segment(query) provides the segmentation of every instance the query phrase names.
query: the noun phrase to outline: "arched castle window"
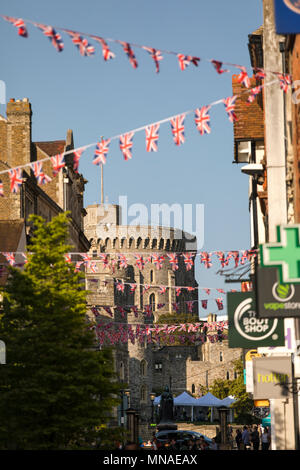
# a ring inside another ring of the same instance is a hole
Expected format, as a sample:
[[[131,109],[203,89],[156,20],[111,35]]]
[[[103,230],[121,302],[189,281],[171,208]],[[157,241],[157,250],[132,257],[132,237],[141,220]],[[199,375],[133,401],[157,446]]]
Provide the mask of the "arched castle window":
[[[152,293],[149,298],[149,303],[151,306],[152,312],[156,311],[155,310],[155,295],[156,294]]]
[[[153,239],[152,242],[152,249],[156,248],[157,246],[157,239]]]
[[[226,379],[229,380],[230,378],[230,374],[228,370],[226,374]]]
[[[144,247],[145,249],[149,247],[150,243],[150,240],[148,236],[145,240],[144,245]]]
[[[119,372],[121,382],[122,380],[123,382],[125,377],[124,370],[124,364],[122,361],[120,364],[120,370]]]
[[[223,362],[223,353],[224,352],[220,351],[220,355],[219,356],[220,362]]]
[[[166,242],[165,250],[167,251],[170,250],[170,240],[169,238]]]
[[[164,247],[164,239],[162,238],[161,237],[159,245],[159,249],[162,250]]]
[[[140,373],[142,377],[145,377],[147,374],[147,364],[146,360],[142,360],[140,364]]]
[[[150,270],[150,283],[153,283],[154,281],[154,271],[152,270]]]
[[[141,248],[142,246],[142,239],[140,236],[137,240],[137,245],[136,246],[137,248]]]
[[[142,402],[146,403],[147,401],[147,389],[146,385],[142,385],[140,392],[140,398],[141,402]]]
[[[195,384],[192,384],[192,394],[195,394]]]
[[[121,248],[127,247],[126,246],[126,239],[124,236],[121,240]]]
[[[134,239],[133,237],[130,237],[129,242],[129,248],[132,248],[133,247]]]

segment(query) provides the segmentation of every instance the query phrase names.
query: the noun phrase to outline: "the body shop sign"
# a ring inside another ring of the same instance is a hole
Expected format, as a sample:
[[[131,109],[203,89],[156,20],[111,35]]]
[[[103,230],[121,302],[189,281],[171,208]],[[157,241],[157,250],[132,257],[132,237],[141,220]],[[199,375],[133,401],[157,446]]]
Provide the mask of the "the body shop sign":
[[[254,348],[264,346],[274,347],[277,346],[284,346],[285,342],[284,335],[284,325],[282,320],[274,318],[257,318],[254,295],[250,292],[246,293],[227,293],[228,314],[229,326],[228,333],[229,347],[234,348],[238,347],[245,348]]]

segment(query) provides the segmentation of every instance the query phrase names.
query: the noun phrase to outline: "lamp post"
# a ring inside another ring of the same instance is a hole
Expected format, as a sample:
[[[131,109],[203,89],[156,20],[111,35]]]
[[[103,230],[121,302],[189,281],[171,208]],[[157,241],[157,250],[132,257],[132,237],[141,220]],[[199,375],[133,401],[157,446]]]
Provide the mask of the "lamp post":
[[[151,394],[150,392],[151,408],[151,424],[153,423],[154,417],[154,401],[156,394],[152,392]]]
[[[129,401],[130,394],[130,390],[128,389],[122,389],[121,392],[121,423],[121,427],[124,427],[124,397],[126,396]],[[127,405],[126,408],[128,407]]]

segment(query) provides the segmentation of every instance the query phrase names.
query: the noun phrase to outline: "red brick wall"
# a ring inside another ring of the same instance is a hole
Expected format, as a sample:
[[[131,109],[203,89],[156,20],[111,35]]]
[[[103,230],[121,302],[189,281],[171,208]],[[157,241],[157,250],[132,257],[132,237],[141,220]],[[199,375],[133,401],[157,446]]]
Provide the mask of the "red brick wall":
[[[261,103],[261,98],[256,98],[254,102],[249,105],[247,101],[249,93],[244,92],[248,90],[237,81],[237,75],[232,75],[232,84],[233,94],[238,96],[236,102],[236,112],[238,120],[234,124],[234,139],[243,139],[247,140],[256,139],[264,139],[264,115]],[[253,88],[257,85],[255,78],[253,76],[250,80],[250,87]]]

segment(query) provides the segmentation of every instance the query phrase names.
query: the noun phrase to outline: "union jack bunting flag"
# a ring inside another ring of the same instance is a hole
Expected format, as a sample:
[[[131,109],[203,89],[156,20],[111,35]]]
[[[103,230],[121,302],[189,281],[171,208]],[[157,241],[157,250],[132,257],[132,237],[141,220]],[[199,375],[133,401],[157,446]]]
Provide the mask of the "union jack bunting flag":
[[[235,267],[237,267],[239,263],[239,252],[237,251],[230,251],[228,254],[229,258],[234,258],[235,263]]]
[[[244,84],[243,85],[247,88],[251,87],[250,86],[250,79],[248,75],[247,71],[245,67],[238,67],[241,71],[237,78],[238,83]]]
[[[133,145],[132,140],[134,133],[132,132],[130,132],[120,136],[119,145],[124,157],[125,161],[126,161],[132,158],[131,150]]]
[[[109,150],[110,139],[104,140],[102,138],[102,141],[98,142],[95,149],[93,163],[96,165],[105,164],[106,162],[106,157]]]
[[[194,301],[187,301],[188,312],[191,313],[193,312],[193,305]]]
[[[167,255],[169,259],[169,261],[172,267],[173,272],[174,271],[178,270],[178,258],[176,253],[171,253],[173,254],[167,254]]]
[[[186,287],[185,289],[189,292],[191,292],[195,290],[195,288],[193,287]]]
[[[13,266],[15,265],[15,254],[12,252],[2,252],[2,253],[5,257],[10,265]]]
[[[76,272],[80,271],[80,268],[83,263],[83,261],[77,261],[75,267],[74,272]]]
[[[65,253],[67,254],[64,254],[65,261],[68,263],[71,263],[72,262],[71,258],[71,254],[69,253]]]
[[[178,146],[185,142],[184,131],[184,124],[185,114],[181,114],[183,115],[179,115],[174,118],[170,120],[171,124],[171,127],[175,144]]]
[[[205,263],[204,264],[206,268],[210,268],[212,266],[211,257],[211,253],[203,252],[202,251],[201,258],[201,263]]]
[[[248,250],[244,250],[242,253],[241,260],[240,262],[242,265],[246,263],[245,262],[249,261],[249,254]]]
[[[165,303],[158,303],[157,305],[157,309],[162,309],[165,305]]]
[[[96,263],[91,261],[92,262],[89,262],[87,266],[90,270],[92,273],[96,273],[97,271],[97,267]]]
[[[95,52],[95,47],[90,44],[86,38],[82,38],[79,34],[70,32],[68,32],[72,40],[73,44],[77,47],[79,51],[82,56],[90,56],[94,54]]]
[[[100,316],[99,309],[95,307],[92,307],[91,310],[94,315],[96,318]]]
[[[91,257],[86,253],[79,253],[82,258],[83,258],[83,262],[86,264],[90,262],[91,262]]]
[[[28,37],[28,32],[25,24],[23,20],[22,19],[12,18],[14,17],[3,16],[3,18],[7,21],[11,23],[17,28],[18,28],[18,35],[19,35],[23,37]]]
[[[73,170],[77,173],[78,173],[79,165],[79,163],[81,156],[85,149],[83,148],[84,149],[79,149],[75,151],[74,150],[73,157]]]
[[[177,288],[176,289],[176,296],[180,296],[181,292],[181,288],[179,287]]]
[[[280,88],[286,93],[288,92],[288,88],[292,83],[291,76],[287,74],[278,74],[278,76],[280,83]]]
[[[235,113],[235,102],[237,97],[235,96],[231,96],[233,97],[227,97],[227,98],[223,100],[227,114],[229,119],[232,123],[237,120],[237,117]]]
[[[207,302],[209,301],[205,300],[201,300],[201,304],[203,309],[207,309]]]
[[[225,295],[225,291],[222,289],[218,289],[216,290],[220,293],[224,293]]]
[[[0,182],[0,197],[4,197],[3,183],[1,179]]]
[[[51,42],[55,49],[59,52],[63,51],[64,47],[64,43],[63,43],[61,35],[55,31],[55,30],[52,26],[40,24],[35,24]]]
[[[125,315],[126,312],[124,308],[120,306],[119,307],[118,305],[117,310],[121,315],[124,319]]]
[[[258,80],[262,80],[266,78],[266,74],[263,69],[259,68],[255,68],[255,79]]]
[[[191,270],[194,264],[194,263],[193,259],[194,255],[189,253],[183,253],[184,262],[186,267],[186,270]]]
[[[135,284],[129,283],[130,287],[130,292],[133,293],[134,293],[137,287],[137,284]]]
[[[54,177],[58,174],[61,169],[65,167],[65,161],[64,154],[58,154],[56,155],[51,157],[51,161],[53,168],[53,175]]]
[[[186,324],[180,324],[178,328],[178,331],[184,331],[185,333],[186,329]]]
[[[147,316],[149,316],[147,317],[151,316],[152,312],[152,306],[150,303],[149,305],[145,305],[144,307],[144,311],[146,315]]]
[[[123,293],[125,289],[125,287],[124,282],[120,281],[119,280],[116,284],[116,289],[121,292]]]
[[[100,254],[99,256],[104,268],[105,268],[109,267],[109,263],[108,256],[107,254]]]
[[[111,59],[115,58],[115,54],[110,50],[105,40],[102,38],[96,36],[92,36],[93,39],[101,44],[102,48],[102,52],[104,60],[107,61]]]
[[[160,286],[159,290],[159,294],[165,294],[167,289],[167,287],[165,286]]]
[[[119,265],[121,269],[126,269],[128,265],[127,260],[127,259],[124,254],[120,254],[118,255],[119,259]]]
[[[211,290],[207,288],[202,289],[205,291],[207,295],[210,295]]]
[[[177,54],[178,62],[179,62],[179,66],[182,71],[186,69],[191,62],[196,66],[198,66],[198,62],[200,61],[200,58],[191,56],[187,56],[183,54]]]
[[[146,138],[146,151],[149,152],[153,151],[156,152],[158,151],[157,143],[159,136],[158,134],[159,130],[159,124],[153,124],[145,128]]]
[[[22,169],[20,168],[17,168],[9,170],[10,186],[10,192],[14,193],[18,193],[19,189],[22,184],[23,181],[22,176]]]
[[[143,288],[143,293],[147,292],[150,288],[150,285],[146,285],[146,283]]]
[[[223,300],[221,298],[217,298],[219,299],[216,299],[216,303],[217,303],[218,310],[222,310],[223,308]]]
[[[204,106],[201,108],[197,108],[195,111],[195,121],[197,128],[200,133],[200,135],[209,134],[210,134],[211,130],[210,125],[210,115],[208,114],[211,107],[212,106]]]
[[[145,265],[144,261],[143,256],[137,255],[135,255],[136,261],[136,266],[141,270],[143,270]]]
[[[222,67],[223,63],[219,61],[213,60],[211,60],[212,63],[218,74],[221,74],[229,72],[229,70],[227,69],[222,69]]]
[[[133,68],[137,68],[138,66],[138,64],[133,51],[131,48],[130,44],[125,42],[120,41],[121,45],[122,44],[124,52],[126,53]]]
[[[43,163],[38,161],[30,164],[30,166],[33,172],[35,177],[37,180],[38,184],[42,185],[47,183],[51,181],[51,178],[43,172],[42,168],[43,164]]]
[[[221,264],[222,269],[224,266],[225,268],[225,256],[224,252],[218,252],[216,253],[219,260]]]
[[[143,46],[143,47],[150,55],[153,60],[154,60],[156,68],[156,73],[160,72],[159,71],[159,60],[160,62],[163,58],[160,51],[153,48],[148,48],[150,47]]]
[[[262,88],[262,86],[259,86],[255,87],[250,90],[250,94],[247,100],[247,104],[249,104],[253,103],[258,94],[261,92]]]
[[[159,255],[157,254],[153,254],[152,257],[153,263],[156,267],[158,270],[162,269],[163,263],[165,259],[164,256]]]

